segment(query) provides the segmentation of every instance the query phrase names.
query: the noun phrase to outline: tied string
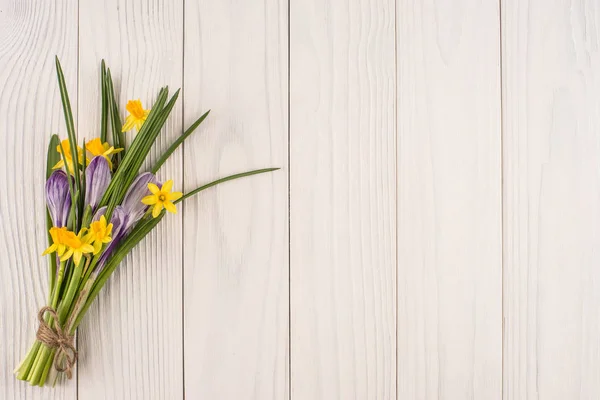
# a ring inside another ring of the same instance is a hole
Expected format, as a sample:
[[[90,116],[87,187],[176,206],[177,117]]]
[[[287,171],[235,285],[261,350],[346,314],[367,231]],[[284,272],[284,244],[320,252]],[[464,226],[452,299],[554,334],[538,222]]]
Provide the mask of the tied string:
[[[66,373],[68,379],[72,379],[72,369],[77,360],[78,354],[73,344],[74,336],[68,334],[66,327],[60,325],[57,313],[52,307],[44,306],[38,313],[39,326],[36,336],[40,342],[53,349],[57,349],[53,363],[54,367],[57,371]],[[44,316],[47,311],[52,316],[55,322],[55,327],[53,328],[44,320]],[[65,356],[65,363],[63,367],[59,363],[61,354]]]

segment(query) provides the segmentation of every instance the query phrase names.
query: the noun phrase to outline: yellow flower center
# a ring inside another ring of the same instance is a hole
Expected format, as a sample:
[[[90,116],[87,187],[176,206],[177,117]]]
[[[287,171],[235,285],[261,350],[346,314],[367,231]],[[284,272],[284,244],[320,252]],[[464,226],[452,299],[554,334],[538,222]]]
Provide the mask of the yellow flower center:
[[[97,156],[102,155],[106,151],[105,146],[104,146],[99,138],[97,138],[90,141],[86,143],[86,148],[92,155]]]
[[[129,100],[126,106],[127,111],[137,119],[142,119],[145,115],[145,111],[142,106],[142,104],[140,100]]]
[[[158,197],[159,201],[163,202],[166,201],[166,197],[165,194],[161,193]]]
[[[91,224],[90,228],[92,232],[95,239],[103,240],[106,236],[106,229],[100,221],[96,221]]]

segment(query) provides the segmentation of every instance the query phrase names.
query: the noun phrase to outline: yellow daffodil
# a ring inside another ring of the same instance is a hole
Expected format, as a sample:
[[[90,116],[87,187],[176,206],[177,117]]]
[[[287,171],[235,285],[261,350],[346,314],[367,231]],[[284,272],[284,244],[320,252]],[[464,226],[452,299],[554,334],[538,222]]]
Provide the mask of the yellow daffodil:
[[[66,139],[61,142],[61,144],[57,146],[57,152],[61,155],[61,145],[64,152],[64,160],[63,156],[58,163],[53,166],[53,169],[59,169],[65,166],[65,159],[67,162],[68,172],[73,175],[73,158],[72,154],[69,140]],[[79,164],[83,164],[83,149],[77,145],[78,160]]]
[[[89,243],[93,243],[94,250],[93,253],[95,255],[101,251],[103,244],[109,243],[112,239],[111,236],[113,227],[113,223],[107,224],[106,216],[101,216],[100,220],[91,223],[87,237],[85,241]]]
[[[153,206],[152,213],[154,218],[158,217],[163,208],[172,213],[176,213],[177,211],[175,206],[172,202],[182,197],[182,192],[171,192],[173,184],[173,180],[169,180],[164,183],[160,189],[155,184],[151,183],[148,184],[148,188],[152,194],[143,198],[141,203]]]
[[[53,244],[46,249],[42,254],[43,255],[50,254],[56,252],[60,258],[65,252],[67,244],[66,241],[68,231],[66,227],[52,227],[49,231]]]
[[[151,110],[144,110],[141,102],[138,98],[138,100],[131,100],[127,102],[126,109],[130,114],[127,118],[122,128],[122,133],[130,130],[135,126],[138,131],[140,130],[148,115]]]
[[[120,148],[115,149],[114,147],[109,145],[107,142],[103,143],[101,142],[100,138],[96,138],[86,143],[86,150],[92,154],[92,156],[101,156],[105,158],[108,162],[110,168],[112,171],[112,164],[111,159],[112,155],[120,152],[124,149]]]
[[[75,266],[79,265],[82,258],[84,254],[94,253],[94,248],[86,239],[85,233],[87,229],[83,228],[77,236],[72,232],[68,231],[65,240],[65,244],[67,245],[67,249],[65,253],[61,256],[60,261],[67,261],[72,255]]]

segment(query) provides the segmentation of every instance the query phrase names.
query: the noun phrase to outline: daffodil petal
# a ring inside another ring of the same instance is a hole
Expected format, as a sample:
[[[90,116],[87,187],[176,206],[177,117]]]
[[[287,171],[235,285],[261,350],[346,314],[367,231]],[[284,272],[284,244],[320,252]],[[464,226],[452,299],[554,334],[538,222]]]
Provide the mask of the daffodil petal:
[[[80,263],[82,256],[82,252],[80,251],[75,251],[73,255],[73,259],[75,266],[78,266]]]
[[[176,206],[173,203],[169,201],[165,201],[164,204],[165,209],[170,212],[174,214],[178,213],[177,212]]]
[[[129,115],[126,120],[125,123],[122,128],[122,132],[125,132],[130,130],[134,127],[135,123],[135,118],[131,115]]]
[[[163,206],[161,203],[156,203],[153,208],[152,214],[153,218],[157,218],[162,210]]]
[[[171,192],[173,184],[173,180],[167,180],[162,186],[161,191],[166,192]]]
[[[171,192],[169,198],[170,196],[170,200],[174,201],[180,199],[183,195],[183,193],[179,192]]]
[[[160,191],[160,190],[156,184],[152,183],[148,183],[148,185],[147,186],[151,193],[155,195],[159,193]]]
[[[153,195],[148,195],[150,196],[146,196],[140,201],[144,204],[149,205],[153,205],[157,203],[157,196]]]

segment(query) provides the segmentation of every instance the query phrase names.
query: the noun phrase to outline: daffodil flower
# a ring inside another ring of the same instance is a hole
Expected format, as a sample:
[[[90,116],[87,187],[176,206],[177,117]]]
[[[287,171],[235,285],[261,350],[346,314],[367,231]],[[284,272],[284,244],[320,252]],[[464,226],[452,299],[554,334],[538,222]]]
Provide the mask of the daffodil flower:
[[[116,149],[107,142],[102,143],[99,137],[94,139],[86,143],[86,150],[91,153],[93,157],[100,156],[104,157],[108,162],[109,167],[112,171],[112,164],[111,159],[112,155],[120,152],[124,149],[120,148]]]
[[[50,254],[56,252],[59,257],[63,255],[67,248],[67,240],[68,232],[66,227],[52,227],[49,231],[53,244],[46,249],[42,254],[43,255]]]
[[[152,194],[143,198],[141,203],[153,206],[152,213],[154,218],[158,217],[163,208],[172,213],[176,213],[177,211],[175,206],[172,202],[182,197],[182,192],[171,192],[173,184],[173,180],[167,180],[160,189],[157,185],[150,183],[148,184],[148,188]]]
[[[126,109],[130,114],[127,118],[122,128],[122,133],[131,130],[135,126],[138,131],[140,130],[142,126],[149,114],[150,110],[144,110],[141,102],[138,98],[138,100],[131,100],[127,102]]]
[[[102,215],[99,220],[91,223],[87,237],[86,242],[93,243],[94,250],[93,253],[94,255],[98,254],[101,250],[104,244],[108,243],[112,240],[111,236],[113,227],[112,223],[107,224],[107,221],[104,215]]]
[[[52,169],[59,169],[65,166],[65,159],[67,163],[67,168],[68,172],[72,175],[74,170],[73,167],[73,156],[71,152],[70,141],[66,139],[61,142],[61,144],[57,146],[57,152],[62,155],[61,146],[64,151],[64,155],[58,163],[54,165]],[[83,164],[83,149],[77,145],[78,160],[79,164]]]
[[[74,262],[75,266],[79,265],[82,258],[84,254],[94,253],[94,248],[86,239],[85,232],[86,234],[86,230],[84,227],[77,236],[73,232],[67,231],[65,235],[64,241],[67,246],[66,252],[60,257],[60,261],[65,261],[72,257]]]

